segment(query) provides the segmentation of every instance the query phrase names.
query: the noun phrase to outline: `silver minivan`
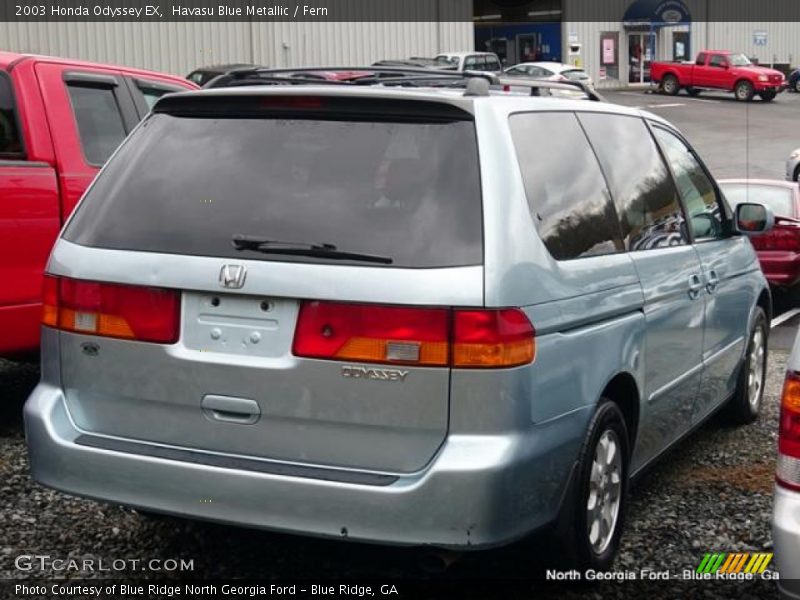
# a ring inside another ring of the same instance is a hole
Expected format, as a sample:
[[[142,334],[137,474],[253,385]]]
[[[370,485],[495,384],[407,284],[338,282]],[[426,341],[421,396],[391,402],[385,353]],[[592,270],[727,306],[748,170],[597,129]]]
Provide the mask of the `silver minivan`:
[[[771,296],[747,236],[770,228],[771,212],[759,204],[741,204],[733,214],[704,165],[679,132],[655,115],[605,103],[424,87],[304,85],[219,89],[164,97],[117,152],[93,184],[54,247],[45,275],[41,382],[26,403],[25,418],[32,473],[37,482],[69,493],[168,514],[288,532],[400,545],[476,549],[512,542],[540,529],[553,532],[566,558],[587,568],[608,568],[619,545],[629,480],[723,405],[742,424],[756,419],[762,397]]]
[[[780,572],[779,588],[783,598],[800,599],[800,331],[797,332],[787,365],[781,399],[778,439],[778,453],[776,469],[776,480],[772,522],[772,533],[776,561]]]

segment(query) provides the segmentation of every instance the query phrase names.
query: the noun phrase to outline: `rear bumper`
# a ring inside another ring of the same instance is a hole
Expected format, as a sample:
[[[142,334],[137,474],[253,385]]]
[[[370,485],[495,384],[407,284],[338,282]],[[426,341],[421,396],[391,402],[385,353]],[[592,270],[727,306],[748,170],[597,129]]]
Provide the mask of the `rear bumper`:
[[[774,548],[775,561],[780,574],[779,586],[785,598],[800,598],[800,493],[789,491],[776,485],[775,492],[775,501],[772,519],[772,532]]]
[[[39,347],[40,321],[41,315],[41,303],[20,305],[0,306],[0,330],[3,334],[0,338],[0,356],[11,358],[36,352]]]
[[[800,254],[788,251],[759,251],[757,254],[763,271],[768,282],[772,285],[780,287],[790,287],[800,282]]]
[[[75,444],[81,433],[70,420],[60,388],[41,382],[25,405],[25,425],[33,478],[40,483],[69,493],[169,514],[271,530],[400,545],[429,545],[472,550],[510,542],[555,519],[592,407],[589,407],[533,427],[524,434],[486,435],[450,435],[430,464],[418,473],[393,477],[388,485],[369,485],[318,478],[288,476],[184,461]]]

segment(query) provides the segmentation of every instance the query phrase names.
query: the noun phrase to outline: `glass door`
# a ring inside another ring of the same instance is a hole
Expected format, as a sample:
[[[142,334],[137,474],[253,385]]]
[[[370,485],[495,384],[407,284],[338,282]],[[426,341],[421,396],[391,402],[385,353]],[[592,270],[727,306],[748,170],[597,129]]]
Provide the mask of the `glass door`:
[[[655,43],[655,33],[651,32],[640,33],[628,33],[629,53],[629,83],[636,84],[650,83],[650,66],[654,58],[656,44]]]

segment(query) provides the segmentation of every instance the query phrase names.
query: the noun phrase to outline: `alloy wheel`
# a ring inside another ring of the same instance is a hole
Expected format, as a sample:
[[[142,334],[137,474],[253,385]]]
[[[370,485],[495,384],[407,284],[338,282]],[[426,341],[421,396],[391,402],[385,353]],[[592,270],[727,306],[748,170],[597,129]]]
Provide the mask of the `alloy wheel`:
[[[623,468],[620,439],[613,430],[607,429],[598,439],[590,472],[589,491],[586,508],[587,514],[587,526],[590,545],[595,553],[600,554],[607,548],[614,535],[619,515],[622,490],[622,472]]]
[[[749,360],[749,368],[747,384],[748,386],[748,400],[753,411],[757,411],[760,402],[760,398],[764,380],[764,375],[765,367],[764,363],[765,347],[765,336],[763,327],[759,326],[754,332],[751,344]]]

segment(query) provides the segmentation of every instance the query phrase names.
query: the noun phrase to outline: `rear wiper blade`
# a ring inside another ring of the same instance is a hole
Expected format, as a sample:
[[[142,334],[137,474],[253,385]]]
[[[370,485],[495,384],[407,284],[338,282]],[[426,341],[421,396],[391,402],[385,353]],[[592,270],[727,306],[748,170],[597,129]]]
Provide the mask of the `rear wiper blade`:
[[[384,256],[339,250],[335,245],[328,243],[317,243],[295,242],[268,239],[252,236],[238,234],[231,237],[234,248],[240,251],[249,250],[268,254],[306,256],[339,260],[347,260],[385,264],[392,264],[394,259]]]

